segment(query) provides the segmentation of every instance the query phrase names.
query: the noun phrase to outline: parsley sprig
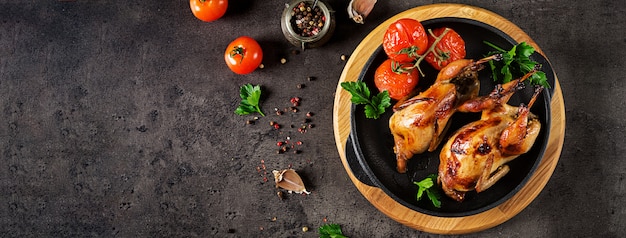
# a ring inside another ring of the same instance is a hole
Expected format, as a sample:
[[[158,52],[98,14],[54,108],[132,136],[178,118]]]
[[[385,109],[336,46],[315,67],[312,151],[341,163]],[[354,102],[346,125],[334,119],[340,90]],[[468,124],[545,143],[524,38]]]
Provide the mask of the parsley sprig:
[[[341,229],[340,225],[336,224],[327,224],[318,228],[318,232],[320,236],[320,238],[347,238],[347,236],[344,236]]]
[[[371,96],[371,93],[365,82],[360,81],[356,82],[342,82],[341,87],[345,90],[351,93],[351,102],[355,104],[365,104],[365,114],[367,118],[378,119],[385,111],[387,107],[391,106],[391,99],[388,92],[386,91],[381,92],[374,96]]]
[[[498,61],[489,61],[490,68],[491,68],[494,81],[502,80],[503,83],[507,83],[516,78],[520,77],[533,70],[538,64],[538,62],[534,61],[529,58],[535,51],[534,47],[525,42],[522,42],[514,46],[508,51],[501,48],[489,42],[484,41],[485,44],[495,49],[495,51],[489,52],[488,55],[498,54],[502,54],[502,60]],[[538,71],[529,78],[530,84],[542,86],[546,88],[551,88],[547,81],[546,75],[543,71]]]
[[[240,87],[240,93],[241,101],[238,107],[234,112],[238,115],[244,115],[252,113],[257,112],[262,116],[265,116],[261,110],[259,105],[260,101],[261,93],[261,89],[259,85],[246,84]]]
[[[437,175],[433,174],[430,174],[424,179],[418,182],[414,182],[414,184],[418,186],[418,190],[417,195],[416,197],[419,202],[423,196],[424,192],[425,192],[427,196],[432,203],[436,208],[440,208],[441,206],[440,195],[436,189],[436,188],[432,186],[434,185],[437,178]]]

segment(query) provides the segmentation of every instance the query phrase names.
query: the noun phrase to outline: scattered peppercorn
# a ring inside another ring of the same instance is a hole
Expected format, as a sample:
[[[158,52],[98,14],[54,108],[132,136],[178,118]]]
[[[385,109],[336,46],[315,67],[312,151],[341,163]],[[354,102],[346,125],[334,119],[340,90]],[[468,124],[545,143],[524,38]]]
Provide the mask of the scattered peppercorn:
[[[306,86],[303,84],[297,84],[297,88],[300,89],[304,88]]]
[[[303,226],[302,229],[303,232],[306,232],[310,229],[306,226]]]
[[[264,64],[260,64],[259,67],[261,69],[265,68],[264,67]]]
[[[307,81],[313,81],[317,78],[310,76],[308,78],[307,76]]]
[[[347,56],[343,54],[340,56],[340,58],[343,62],[344,61],[347,59]]]
[[[250,124],[248,125],[253,124],[256,122],[253,120],[248,120],[247,119],[246,124]]]
[[[290,136],[286,136],[286,138],[282,140],[276,141],[276,146],[279,147],[276,151],[277,154],[283,154],[287,152],[290,152],[294,154],[301,154],[302,152],[301,147],[304,143],[301,141],[291,141]],[[309,111],[306,113],[306,117],[301,119],[300,123],[294,125],[294,120],[289,124],[288,128],[296,128],[295,130],[301,134],[306,133],[309,128],[313,128],[312,119],[313,113]],[[277,115],[281,115],[290,111],[296,114],[300,110],[298,107],[302,99],[299,97],[292,97],[289,99],[292,106],[287,107],[283,109],[280,109],[276,107],[274,109]],[[274,129],[279,130],[285,126],[280,124],[276,121],[269,121],[270,126],[274,127]],[[280,134],[285,133],[290,134],[294,131],[289,131],[285,132],[280,132]]]
[[[284,64],[288,61],[284,58],[281,58],[280,61],[281,64]]]
[[[290,101],[294,107],[299,106],[299,103],[301,99],[298,97],[292,97],[290,100]]]

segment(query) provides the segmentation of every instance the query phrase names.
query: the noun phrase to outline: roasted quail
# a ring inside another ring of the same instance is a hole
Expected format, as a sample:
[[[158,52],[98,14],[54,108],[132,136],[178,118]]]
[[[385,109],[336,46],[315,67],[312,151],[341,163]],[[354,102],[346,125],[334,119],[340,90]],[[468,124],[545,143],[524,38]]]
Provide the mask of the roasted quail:
[[[498,54],[477,61],[466,59],[457,60],[444,67],[439,73],[433,85],[416,96],[396,104],[393,109],[394,113],[389,121],[389,127],[394,139],[394,152],[396,156],[398,172],[402,173],[406,172],[406,163],[413,155],[435,150],[442,138],[447,128],[448,121],[455,111],[457,106],[464,102],[477,96],[480,87],[477,72],[483,68],[483,63],[498,58]]]
[[[440,156],[440,164],[438,170],[438,179],[446,195],[455,200],[463,202],[466,192],[476,189],[477,193],[486,190],[505,175],[509,170],[508,162],[529,151],[535,142],[541,128],[541,124],[537,116],[529,111],[539,94],[543,88],[537,88],[528,105],[521,104],[518,108],[507,104],[512,95],[524,86],[522,81],[530,76],[532,72],[523,77],[505,84],[499,85],[488,95],[469,100],[459,106],[457,110],[463,112],[482,112],[480,120],[467,124],[455,132],[443,147]]]

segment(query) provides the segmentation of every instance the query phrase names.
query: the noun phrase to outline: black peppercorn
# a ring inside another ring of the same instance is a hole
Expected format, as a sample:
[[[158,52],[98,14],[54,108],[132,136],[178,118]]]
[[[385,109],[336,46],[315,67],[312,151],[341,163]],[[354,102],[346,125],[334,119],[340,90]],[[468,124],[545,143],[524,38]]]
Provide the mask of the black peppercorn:
[[[321,10],[317,5],[313,10],[310,2],[301,2],[295,7],[294,7],[291,13],[292,17],[291,19],[291,23],[296,33],[303,37],[309,37],[317,35],[320,32],[324,25],[326,19]]]

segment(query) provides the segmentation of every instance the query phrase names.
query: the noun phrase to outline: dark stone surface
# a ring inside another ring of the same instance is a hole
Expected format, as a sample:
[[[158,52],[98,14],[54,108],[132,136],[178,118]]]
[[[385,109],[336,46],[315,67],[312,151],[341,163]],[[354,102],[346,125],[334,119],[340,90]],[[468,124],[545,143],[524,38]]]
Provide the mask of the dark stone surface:
[[[388,218],[372,206],[355,188],[344,171],[335,146],[332,123],[334,93],[345,62],[340,59],[341,54],[349,55],[368,32],[386,19],[404,10],[437,1],[380,1],[363,26],[348,21],[344,11],[347,1],[327,1],[337,12],[337,29],[328,45],[295,55],[280,31],[280,15],[285,2],[232,0],[227,14],[217,22],[205,23],[194,18],[186,1],[23,1],[1,0],[0,8],[0,237],[83,237],[87,236],[152,237],[170,236],[179,237],[317,237],[316,230],[325,221],[342,224],[345,235],[352,237],[420,237],[433,235],[410,229]],[[551,60],[562,85],[566,105],[567,127],[563,153],[552,178],[537,199],[518,215],[502,225],[468,236],[481,237],[626,237],[626,163],[625,80],[623,72],[626,55],[626,7],[619,1],[494,1],[458,1],[494,11],[518,25],[538,43]],[[223,63],[223,52],[228,42],[241,35],[256,37],[265,51],[264,69],[243,76],[231,73]],[[239,102],[238,87],[246,83],[261,84],[264,90],[262,107],[268,116],[260,118],[253,126],[245,124],[255,116],[237,116],[233,112]],[[287,194],[280,201],[271,178],[271,170],[292,167],[300,172],[312,194],[307,196]],[[276,154],[276,143],[289,136],[292,141],[302,141],[300,154]],[[273,109],[289,108],[289,98],[302,97],[300,112],[274,116]],[[316,126],[302,135],[289,125],[299,126],[308,110],[315,114],[310,121]],[[268,125],[271,120],[284,127],[277,132]],[[279,63],[281,57],[288,59],[285,65]],[[309,226],[309,232],[303,233],[302,226]]]

